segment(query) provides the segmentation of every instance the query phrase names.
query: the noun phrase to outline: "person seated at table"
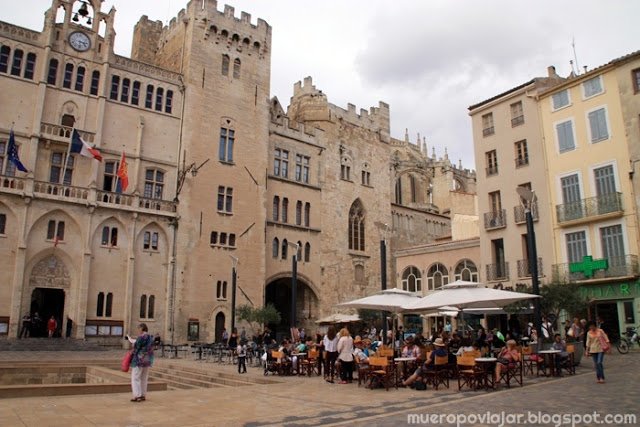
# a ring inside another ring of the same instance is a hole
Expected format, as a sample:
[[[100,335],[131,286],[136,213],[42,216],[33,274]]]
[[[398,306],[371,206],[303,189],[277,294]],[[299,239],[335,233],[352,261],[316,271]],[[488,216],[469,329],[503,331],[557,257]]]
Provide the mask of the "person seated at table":
[[[443,357],[448,356],[448,352],[445,345],[444,341],[440,338],[436,338],[433,344],[435,348],[430,354],[426,361],[408,378],[401,383],[405,386],[409,386],[416,381],[421,380],[425,376],[427,371],[432,370],[435,363],[436,356]]]
[[[450,353],[456,354],[459,350],[459,349],[462,345],[462,340],[457,332],[453,331],[455,332],[452,332],[451,338],[448,343],[448,349]]]
[[[567,361],[569,357],[569,353],[567,351],[567,347],[566,342],[562,339],[560,334],[556,333],[554,336],[554,342],[551,347],[551,349],[560,351],[560,353],[554,355],[555,357],[555,366],[558,374],[560,373],[560,369],[563,363]]]
[[[516,340],[508,340],[505,347],[504,346],[498,355],[497,360],[495,371],[495,380],[496,384],[499,382],[500,378],[501,371],[505,369],[515,367],[516,362],[520,361],[520,352],[516,348]]]
[[[465,338],[462,342],[461,346],[459,348],[455,354],[457,356],[461,356],[466,352],[470,352],[478,349],[477,344],[478,346],[477,340],[472,343],[470,338]]]
[[[413,337],[409,337],[405,340],[405,344],[401,352],[402,357],[406,358],[407,357],[412,357],[416,358],[416,359],[420,357],[420,353],[419,349],[415,343]]]
[[[369,357],[367,352],[364,347],[365,343],[360,336],[356,336],[354,340],[354,348],[353,355],[356,363],[360,364],[364,363],[368,363]]]
[[[415,334],[413,338],[416,345],[419,346],[419,347],[424,345],[425,339],[422,333],[423,332],[419,332]]]

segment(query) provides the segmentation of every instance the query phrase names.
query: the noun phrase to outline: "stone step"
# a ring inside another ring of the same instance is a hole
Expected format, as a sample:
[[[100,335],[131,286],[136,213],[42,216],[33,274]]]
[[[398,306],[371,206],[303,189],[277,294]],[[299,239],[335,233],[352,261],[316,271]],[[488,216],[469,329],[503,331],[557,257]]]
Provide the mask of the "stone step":
[[[228,378],[215,375],[218,373],[211,373],[181,368],[163,367],[153,367],[154,371],[174,375],[179,375],[180,378],[191,379],[208,383],[212,383],[218,386],[243,386],[256,384],[256,382],[244,378]]]
[[[232,373],[216,371],[170,363],[161,362],[161,364],[155,365],[154,369],[157,367],[174,371],[179,371],[185,373],[189,373],[206,376],[208,378],[214,378],[217,380],[229,380],[234,383],[239,382],[244,384],[242,385],[265,384],[276,384],[281,382],[270,378],[262,377],[240,376],[236,373]]]
[[[171,375],[153,370],[154,371],[150,371],[149,378],[152,381],[165,383],[169,389],[187,389],[206,388],[210,388],[217,387],[217,385],[198,384],[193,380],[186,380],[179,377],[175,375]]]
[[[218,383],[201,379],[190,377],[185,376],[184,373],[180,372],[177,373],[164,371],[153,368],[153,373],[150,373],[150,377],[157,378],[163,381],[167,380],[188,385],[193,386],[197,388],[212,388],[221,387],[222,385]]]
[[[36,351],[104,351],[108,349],[96,343],[83,340],[55,338],[27,338],[23,339],[6,339],[0,340],[0,351],[27,351],[31,352]]]

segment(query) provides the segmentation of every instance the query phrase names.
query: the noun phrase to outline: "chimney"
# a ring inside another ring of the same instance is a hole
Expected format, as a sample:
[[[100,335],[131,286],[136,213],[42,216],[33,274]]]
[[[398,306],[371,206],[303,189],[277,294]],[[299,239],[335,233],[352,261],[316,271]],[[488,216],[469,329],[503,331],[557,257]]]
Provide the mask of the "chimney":
[[[555,66],[552,65],[547,67],[548,77],[551,78],[556,78],[559,76],[556,74],[556,70]]]

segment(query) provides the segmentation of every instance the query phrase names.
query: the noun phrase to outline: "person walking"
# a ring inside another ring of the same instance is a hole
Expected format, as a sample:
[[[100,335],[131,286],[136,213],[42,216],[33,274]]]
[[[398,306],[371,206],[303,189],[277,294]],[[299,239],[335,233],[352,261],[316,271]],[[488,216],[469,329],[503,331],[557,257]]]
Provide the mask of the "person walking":
[[[597,383],[601,384],[605,382],[604,369],[603,362],[605,353],[609,351],[610,347],[609,339],[605,332],[597,326],[595,322],[591,321],[588,325],[588,331],[586,335],[586,345],[587,355],[592,357],[596,371]]]
[[[341,368],[340,374],[341,378],[340,384],[345,384],[353,382],[353,350],[354,352],[353,340],[347,328],[342,328],[339,333],[340,337],[337,344],[338,358],[340,360]]]
[[[54,316],[52,315],[48,321],[47,324],[48,338],[52,338],[57,328],[57,321],[56,321]]]
[[[325,373],[324,377],[327,382],[333,383],[335,374],[335,364],[338,356],[337,345],[339,339],[336,334],[335,326],[329,326],[327,333],[323,339],[323,344],[325,352]]]
[[[30,336],[31,326],[32,321],[29,313],[27,313],[23,316],[22,320],[22,324],[21,329],[19,336],[20,339],[24,338],[28,338]]]
[[[247,373],[246,364],[246,357],[247,347],[245,343],[242,342],[237,345],[236,353],[237,351],[238,365],[238,374]]]
[[[141,402],[146,400],[147,387],[148,383],[149,369],[153,364],[154,360],[153,348],[154,346],[154,338],[148,334],[148,326],[144,323],[140,323],[137,328],[138,338],[133,338],[129,336],[125,337],[133,344],[131,363],[131,381],[133,397],[130,402]]]

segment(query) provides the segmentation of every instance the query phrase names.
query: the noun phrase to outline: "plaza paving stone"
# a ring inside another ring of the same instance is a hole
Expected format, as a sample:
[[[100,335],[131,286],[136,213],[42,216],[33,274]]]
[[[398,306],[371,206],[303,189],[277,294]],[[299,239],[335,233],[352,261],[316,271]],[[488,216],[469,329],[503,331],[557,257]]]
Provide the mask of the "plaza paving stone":
[[[102,426],[143,427],[178,426],[190,427],[209,426],[312,426],[319,425],[388,426],[406,425],[408,413],[470,413],[492,411],[521,412],[528,409],[549,412],[591,412],[595,410],[614,413],[639,412],[640,392],[637,383],[640,366],[640,352],[626,355],[610,355],[605,359],[607,384],[596,384],[589,360],[584,360],[576,376],[549,379],[545,378],[525,377],[525,386],[489,392],[458,391],[453,382],[450,389],[419,391],[409,389],[371,390],[355,385],[328,384],[319,377],[270,377],[279,383],[207,389],[173,390],[150,393],[145,403],[129,403],[130,394],[114,394],[0,399],[0,426]],[[10,366],[12,361],[81,360],[120,359],[122,351],[76,354],[35,352],[26,354],[0,352],[0,364]],[[235,372],[234,366],[186,360],[158,359],[158,365],[175,364],[231,373]],[[245,378],[264,378],[260,368],[250,366]]]

